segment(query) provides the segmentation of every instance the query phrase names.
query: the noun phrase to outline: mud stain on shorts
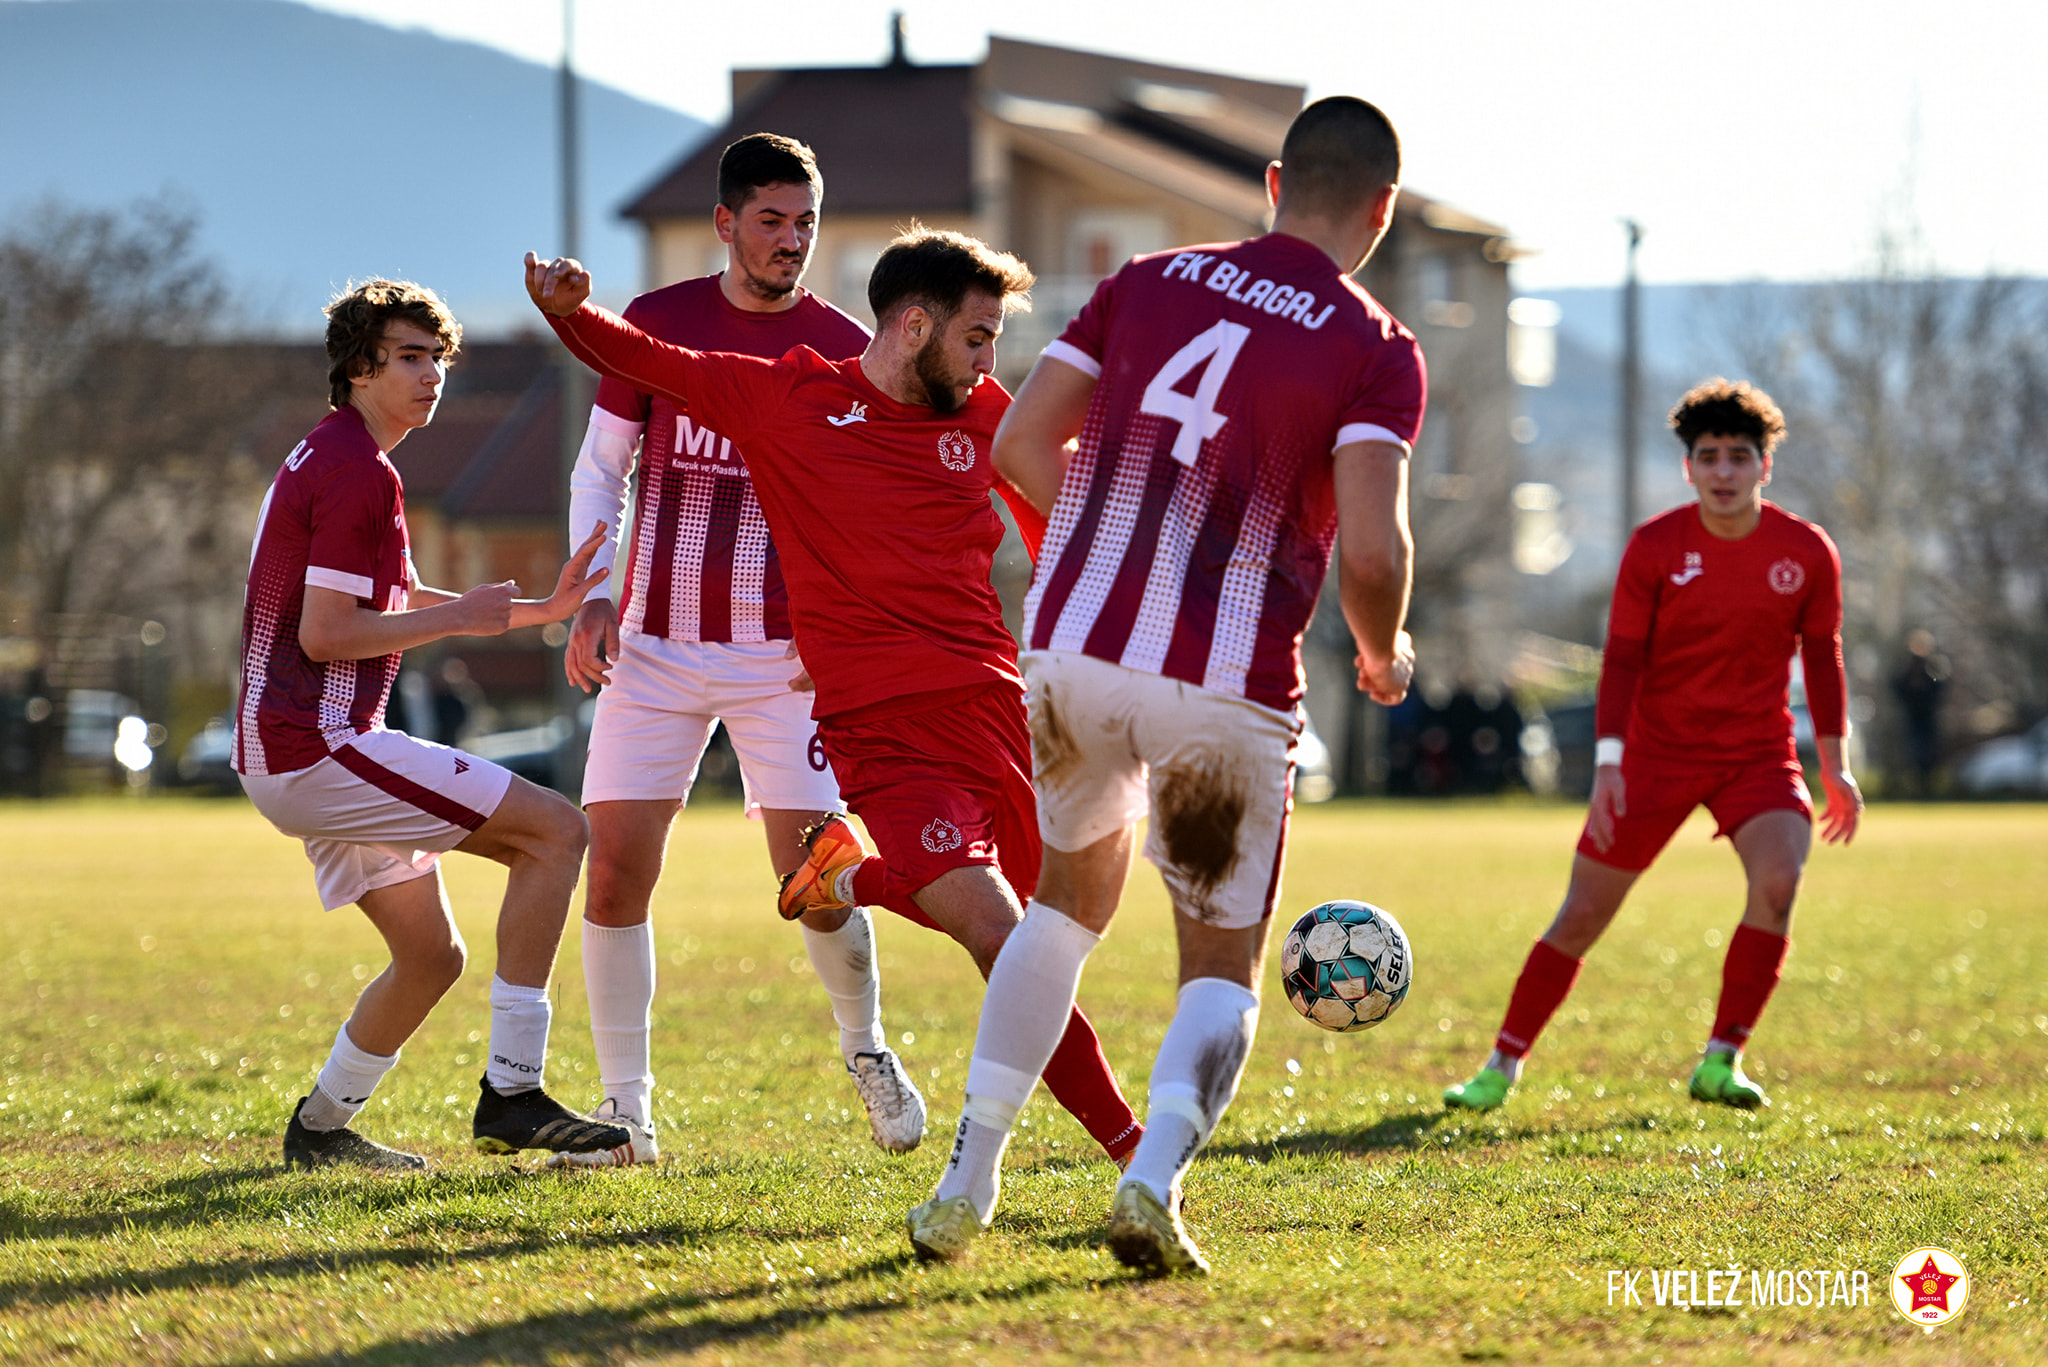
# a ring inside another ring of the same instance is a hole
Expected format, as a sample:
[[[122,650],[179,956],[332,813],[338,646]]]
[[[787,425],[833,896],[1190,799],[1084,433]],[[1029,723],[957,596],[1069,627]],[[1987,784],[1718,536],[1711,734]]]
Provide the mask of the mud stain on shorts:
[[[1194,765],[1185,765],[1164,771],[1158,778],[1156,801],[1160,838],[1168,860],[1184,886],[1185,894],[1204,919],[1213,919],[1206,909],[1211,896],[1231,874],[1239,859],[1238,834],[1249,804],[1243,781],[1238,774]]]
[[[1072,774],[1082,761],[1083,754],[1061,715],[1054,691],[1048,686],[1030,700],[1029,719],[1037,783],[1047,787],[1056,787]]]

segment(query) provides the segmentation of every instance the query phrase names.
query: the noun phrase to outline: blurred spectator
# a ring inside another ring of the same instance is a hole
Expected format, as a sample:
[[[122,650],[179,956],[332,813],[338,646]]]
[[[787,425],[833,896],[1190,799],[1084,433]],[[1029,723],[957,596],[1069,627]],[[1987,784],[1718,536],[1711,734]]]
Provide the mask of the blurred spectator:
[[[1940,700],[1947,683],[1948,661],[1936,652],[1934,636],[1923,628],[1909,632],[1905,642],[1908,653],[1906,661],[1890,683],[1901,707],[1907,769],[1912,776],[1914,796],[1924,799],[1933,793],[1933,776],[1941,761],[1939,718]]]

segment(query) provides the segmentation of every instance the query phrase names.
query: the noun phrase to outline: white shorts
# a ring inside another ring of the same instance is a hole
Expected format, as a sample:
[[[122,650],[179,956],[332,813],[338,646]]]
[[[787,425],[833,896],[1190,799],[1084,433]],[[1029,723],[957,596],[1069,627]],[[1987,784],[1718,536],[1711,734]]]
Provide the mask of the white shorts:
[[[1040,830],[1046,845],[1074,852],[1150,816],[1144,856],[1159,868],[1177,909],[1206,923],[1233,930],[1257,925],[1270,915],[1279,897],[1299,722],[1285,713],[1179,681],[1066,651],[1031,651],[1020,658],[1027,685]]]
[[[311,767],[280,775],[241,776],[242,785],[257,809],[282,833],[302,839],[324,908],[331,910],[357,901],[368,891],[432,874],[440,857],[485,823],[501,803],[513,776],[498,764],[396,731],[377,730],[362,735]]]
[[[787,642],[699,643],[622,632],[621,653],[595,707],[582,793],[583,803],[623,800],[687,800],[715,725],[724,722],[740,764],[748,816],[766,808],[799,811],[843,811],[838,788],[810,714],[812,694],[789,689],[789,681],[800,672],[800,662],[787,657]]]

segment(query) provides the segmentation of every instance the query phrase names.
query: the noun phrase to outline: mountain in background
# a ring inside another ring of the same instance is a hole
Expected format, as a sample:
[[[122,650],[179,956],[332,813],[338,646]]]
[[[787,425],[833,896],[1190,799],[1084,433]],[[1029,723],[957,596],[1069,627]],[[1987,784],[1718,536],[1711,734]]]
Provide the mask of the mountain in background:
[[[0,43],[8,76],[0,85],[0,226],[17,220],[47,197],[86,207],[114,207],[164,193],[199,216],[202,245],[250,308],[252,325],[300,333],[320,326],[319,307],[350,278],[379,275],[417,279],[441,291],[471,331],[487,335],[530,326],[518,265],[524,250],[555,251],[560,240],[556,71],[484,46],[386,27],[275,0],[14,0],[0,4]],[[617,207],[705,136],[703,122],[586,81],[580,84],[581,250],[607,299],[622,300],[642,286],[638,229],[617,219]]]

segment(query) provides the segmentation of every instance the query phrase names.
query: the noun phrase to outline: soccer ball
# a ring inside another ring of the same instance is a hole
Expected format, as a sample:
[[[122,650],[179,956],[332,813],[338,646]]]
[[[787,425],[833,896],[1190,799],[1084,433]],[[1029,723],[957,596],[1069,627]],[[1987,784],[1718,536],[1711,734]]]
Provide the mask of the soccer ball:
[[[1318,905],[1300,917],[1287,934],[1281,952],[1282,981],[1289,1002],[1306,1018],[1325,1029],[1342,1032],[1371,1028],[1390,1016],[1405,998],[1411,985],[1412,953],[1400,924],[1386,910],[1358,901],[1339,900]]]

